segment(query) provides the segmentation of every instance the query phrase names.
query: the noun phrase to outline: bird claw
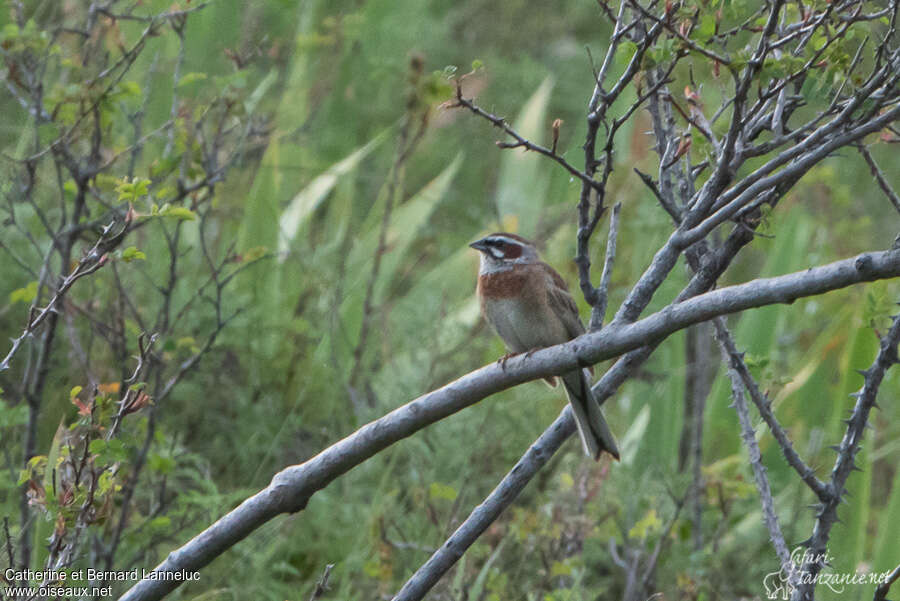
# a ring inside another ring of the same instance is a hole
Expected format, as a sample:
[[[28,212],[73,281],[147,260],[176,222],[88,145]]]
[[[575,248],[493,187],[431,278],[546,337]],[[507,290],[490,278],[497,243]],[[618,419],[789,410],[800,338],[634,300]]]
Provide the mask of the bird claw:
[[[505,370],[507,361],[512,358],[524,354],[524,358],[530,358],[533,354],[542,347],[535,347],[523,353],[519,352],[513,353],[508,353],[504,355],[497,360],[501,367],[501,369]]]
[[[506,362],[511,358],[519,355],[522,353],[507,353],[498,359],[497,362],[500,366],[502,370],[506,370]]]

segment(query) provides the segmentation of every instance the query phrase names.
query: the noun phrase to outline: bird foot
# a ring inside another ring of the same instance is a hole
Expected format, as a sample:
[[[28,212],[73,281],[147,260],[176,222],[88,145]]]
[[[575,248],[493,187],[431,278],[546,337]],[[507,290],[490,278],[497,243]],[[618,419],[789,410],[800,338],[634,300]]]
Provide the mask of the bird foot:
[[[533,354],[542,347],[535,347],[525,352],[508,353],[499,358],[497,362],[500,364],[501,368],[505,370],[507,361],[512,358],[524,354],[525,358],[530,358]]]
[[[506,363],[509,359],[519,355],[522,353],[507,353],[498,359],[497,362],[500,366],[502,370],[506,370]]]

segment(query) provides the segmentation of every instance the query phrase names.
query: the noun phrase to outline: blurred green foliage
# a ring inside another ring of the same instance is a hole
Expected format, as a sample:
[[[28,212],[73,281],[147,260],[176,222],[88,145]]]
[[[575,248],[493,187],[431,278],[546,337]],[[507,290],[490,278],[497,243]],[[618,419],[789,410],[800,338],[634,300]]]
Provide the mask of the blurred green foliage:
[[[594,2],[574,0],[542,5],[520,0],[212,2],[187,20],[178,111],[203,111],[218,94],[232,95],[266,120],[266,135],[252,141],[212,201],[213,247],[221,251],[233,243],[244,262],[273,255],[237,276],[225,302],[243,311],[160,409],[143,477],[119,553],[124,570],[133,556],[145,569],[266,483],[282,466],[301,462],[373,418],[502,354],[502,344],[483,327],[473,295],[477,259],[465,243],[495,229],[513,229],[542,241],[545,257],[574,285],[574,208],[579,188],[560,167],[536,155],[495,148],[496,131],[486,122],[439,105],[453,93],[446,75],[474,70],[464,88],[486,109],[509,118],[524,136],[546,143],[552,120],[563,119],[559,149],[577,164],[584,130],[584,109],[593,86],[586,46],[601,56],[610,30]],[[647,551],[666,538],[653,586],[671,598],[761,597],[763,575],[776,569],[724,379],[719,373],[708,402],[706,427],[704,545],[697,549],[685,512],[668,531],[675,509],[670,492],[684,493],[690,475],[677,473],[685,368],[684,335],[665,341],[640,376],[606,404],[608,419],[622,441],[622,463],[593,465],[571,442],[446,578],[433,598],[561,600],[615,598],[625,585],[608,541]],[[485,495],[565,405],[560,392],[532,383],[497,395],[390,448],[315,495],[304,512],[267,524],[202,572],[202,578],[173,593],[175,599],[305,599],[326,564],[335,564],[327,599],[390,596]],[[737,338],[808,464],[829,466],[860,378],[853,369],[868,367],[899,287],[894,283],[878,283],[733,318]],[[729,282],[793,271],[892,243],[897,221],[859,157],[836,157],[814,171],[765,220],[764,231],[733,267]],[[890,570],[900,561],[900,541],[887,525],[900,522],[898,377],[891,371],[850,487],[852,495],[832,536],[836,570]],[[608,199],[624,203],[611,303],[615,307],[670,231],[669,220],[629,168],[652,163],[647,115],[639,111],[624,132]],[[157,203],[140,210],[181,219],[187,246],[175,297],[180,305],[193,295],[206,266],[191,208],[167,205],[158,175],[176,168],[166,155],[146,153],[139,159],[148,179],[126,180],[124,170],[99,183],[138,206],[152,190]],[[155,37],[109,103],[132,108],[143,102],[150,123],[168,119],[179,40],[170,34]],[[166,274],[165,238],[150,226],[130,237],[118,269],[139,306],[150,306]],[[784,462],[769,435],[759,437],[788,543],[800,543],[812,526],[811,496]],[[78,420],[69,391],[87,383],[65,350],[69,334],[62,330],[63,346],[52,366],[40,424],[39,453],[51,456],[56,426]],[[0,406],[4,477],[0,477],[2,514],[17,516],[25,405],[3,402]],[[7,259],[0,261],[0,339],[20,334],[38,287],[29,274]],[[25,31],[0,15],[7,52],[19,44],[40,52],[49,37],[44,29],[80,3],[36,2]],[[392,198],[389,186],[398,134],[412,95],[429,118],[424,136],[402,169]],[[200,310],[160,344],[163,360],[173,365],[191,354],[213,322]],[[33,127],[13,97],[1,96],[0,147],[18,157]],[[91,452],[127,468],[138,453],[148,417],[139,413],[116,443],[92,445]],[[372,330],[363,348],[356,348],[386,204],[394,204],[383,259],[372,293]],[[102,271],[71,293],[81,303],[114,295],[110,275]],[[58,65],[63,77],[47,95],[52,100],[87,93],[79,83],[78,65]],[[119,32],[96,42],[115,55],[141,32],[141,24],[121,21]],[[117,383],[121,368],[111,350],[95,339],[103,377]],[[687,280],[684,271],[662,286],[649,310],[670,301]],[[897,174],[900,159],[881,146],[872,149],[887,174]],[[694,74],[715,98],[717,79],[700,60]],[[29,242],[0,230],[6,245],[25,254]],[[111,143],[111,153],[128,144],[121,120]],[[425,60],[424,76],[410,83],[410,62]],[[603,230],[593,244],[594,264],[602,264]],[[20,184],[4,166],[3,193]],[[32,214],[20,216],[37,237],[40,227]],[[167,9],[169,1],[143,2],[148,11]],[[733,1],[728,10],[742,11],[749,3]],[[139,325],[126,323],[135,345]],[[192,152],[186,136],[178,152]],[[56,190],[47,181],[44,201]]]

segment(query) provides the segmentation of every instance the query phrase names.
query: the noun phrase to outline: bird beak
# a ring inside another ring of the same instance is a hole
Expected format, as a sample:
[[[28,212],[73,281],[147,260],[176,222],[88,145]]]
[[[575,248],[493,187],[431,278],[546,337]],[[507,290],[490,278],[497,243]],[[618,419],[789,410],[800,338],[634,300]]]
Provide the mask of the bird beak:
[[[485,243],[485,239],[481,239],[474,242],[469,245],[472,248],[482,252],[486,251],[488,247]]]

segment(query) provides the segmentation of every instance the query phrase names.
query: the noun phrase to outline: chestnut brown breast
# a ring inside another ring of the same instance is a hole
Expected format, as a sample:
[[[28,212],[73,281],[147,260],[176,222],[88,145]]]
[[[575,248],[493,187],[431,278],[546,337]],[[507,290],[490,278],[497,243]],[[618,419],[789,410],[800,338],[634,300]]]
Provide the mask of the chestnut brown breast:
[[[526,284],[529,275],[527,272],[523,273],[518,273],[513,270],[503,271],[478,275],[478,291],[481,298],[498,299],[507,298],[518,295]]]

